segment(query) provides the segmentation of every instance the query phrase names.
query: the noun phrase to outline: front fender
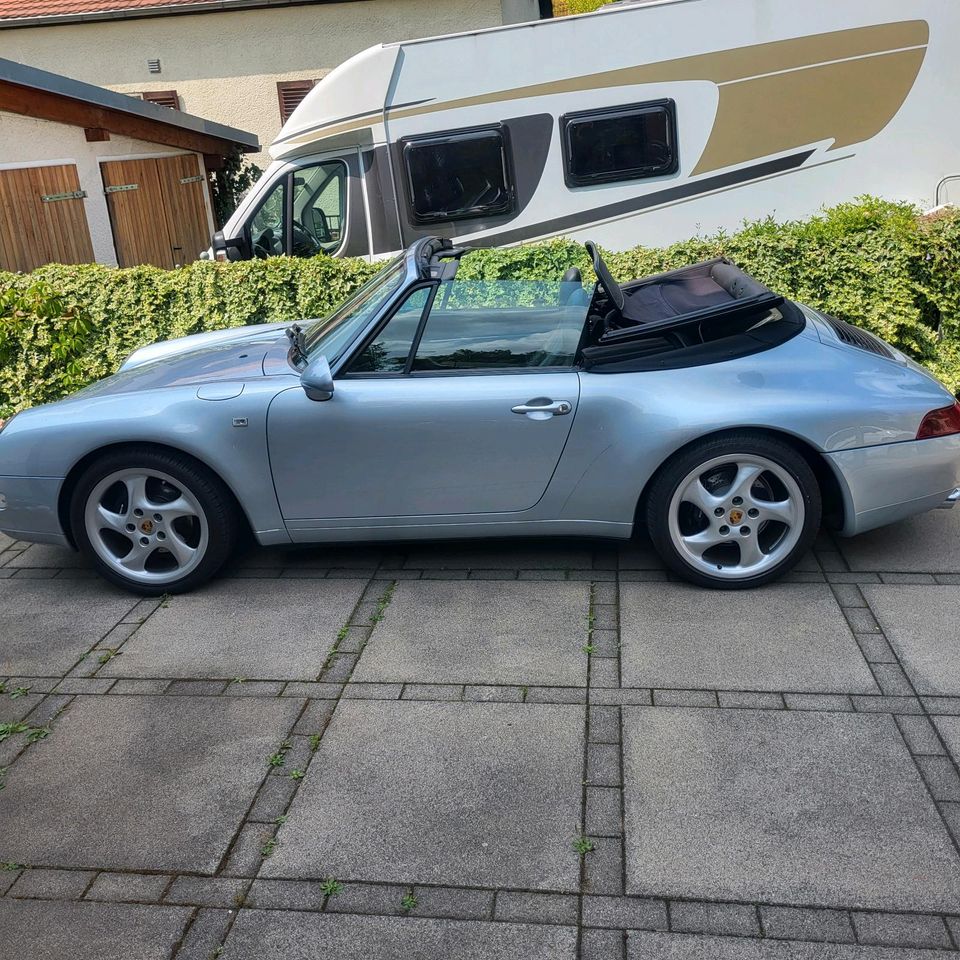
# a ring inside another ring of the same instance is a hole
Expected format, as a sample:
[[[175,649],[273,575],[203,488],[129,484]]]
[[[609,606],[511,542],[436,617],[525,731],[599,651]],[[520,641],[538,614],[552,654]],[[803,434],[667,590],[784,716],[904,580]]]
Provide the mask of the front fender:
[[[266,438],[266,410],[279,385],[275,379],[244,383],[240,394],[230,399],[210,401],[198,399],[196,385],[137,393],[136,398],[111,396],[79,397],[24,411],[0,434],[0,472],[1,476],[63,481],[99,450],[121,444],[154,443],[187,453],[215,471],[235,495],[259,540],[264,543],[290,542],[283,523],[269,465]]]

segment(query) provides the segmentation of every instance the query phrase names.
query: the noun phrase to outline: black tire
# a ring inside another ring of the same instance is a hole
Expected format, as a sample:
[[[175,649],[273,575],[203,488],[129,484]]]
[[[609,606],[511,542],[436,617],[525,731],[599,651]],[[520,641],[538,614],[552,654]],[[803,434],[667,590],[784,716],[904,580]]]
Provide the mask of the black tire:
[[[739,431],[695,442],[675,455],[662,466],[651,482],[646,499],[645,520],[653,545],[667,566],[685,580],[700,586],[717,589],[748,589],[774,581],[789,571],[812,546],[820,526],[822,511],[821,493],[815,473],[803,455],[787,442],[767,435],[748,431]],[[670,530],[670,507],[680,486],[698,466],[726,456],[733,458],[738,454],[759,456],[771,461],[792,477],[801,494],[804,511],[799,537],[792,548],[785,551],[783,557],[756,575],[738,577],[732,574],[714,576],[692,565],[676,546]]]
[[[76,546],[102,577],[128,591],[145,596],[158,596],[188,592],[211,579],[223,566],[234,550],[243,530],[242,517],[233,495],[217,476],[197,460],[184,454],[147,447],[128,447],[106,453],[86,468],[73,489],[70,502],[70,522]],[[124,576],[102,559],[92,545],[85,526],[84,515],[88,499],[100,482],[117,471],[138,469],[158,471],[167,475],[190,491],[202,509],[208,530],[206,549],[198,563],[184,577],[157,584],[143,582]]]

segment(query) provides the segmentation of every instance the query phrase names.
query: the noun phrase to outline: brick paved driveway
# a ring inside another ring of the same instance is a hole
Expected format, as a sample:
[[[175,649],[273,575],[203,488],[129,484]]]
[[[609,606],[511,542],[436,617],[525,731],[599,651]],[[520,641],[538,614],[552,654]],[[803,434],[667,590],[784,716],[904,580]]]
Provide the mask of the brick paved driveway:
[[[943,511],[839,545],[827,536],[787,582],[751,593],[709,593],[669,580],[647,547],[596,542],[523,542],[258,551],[210,587],[190,596],[141,603],[93,578],[72,553],[0,539],[0,954],[1,960],[353,960],[574,960],[930,960],[959,954],[960,922],[960,511]]]

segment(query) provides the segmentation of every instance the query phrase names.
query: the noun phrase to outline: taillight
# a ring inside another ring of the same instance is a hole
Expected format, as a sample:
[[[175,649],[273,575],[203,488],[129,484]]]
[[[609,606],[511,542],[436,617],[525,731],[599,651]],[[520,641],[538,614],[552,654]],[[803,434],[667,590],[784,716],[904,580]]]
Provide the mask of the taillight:
[[[937,409],[930,412],[926,415],[920,425],[917,435],[917,440],[956,434],[960,434],[960,401],[952,405]]]

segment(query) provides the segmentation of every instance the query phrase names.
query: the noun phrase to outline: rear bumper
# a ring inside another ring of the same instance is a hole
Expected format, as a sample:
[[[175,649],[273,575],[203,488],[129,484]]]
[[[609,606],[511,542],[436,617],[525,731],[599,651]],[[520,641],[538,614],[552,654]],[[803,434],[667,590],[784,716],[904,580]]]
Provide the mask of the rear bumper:
[[[58,510],[59,495],[63,483],[62,479],[50,478],[0,477],[0,531],[15,539],[35,542],[69,546],[69,541],[61,527]]]
[[[844,499],[844,524],[840,534],[850,536],[944,505],[960,489],[960,435],[874,446],[828,454],[828,458],[840,483]]]

